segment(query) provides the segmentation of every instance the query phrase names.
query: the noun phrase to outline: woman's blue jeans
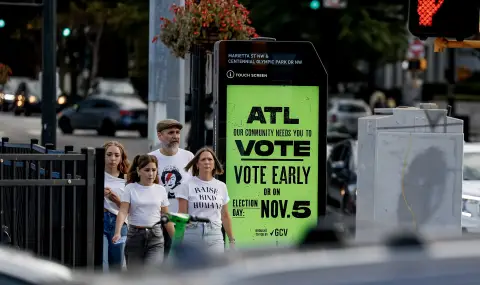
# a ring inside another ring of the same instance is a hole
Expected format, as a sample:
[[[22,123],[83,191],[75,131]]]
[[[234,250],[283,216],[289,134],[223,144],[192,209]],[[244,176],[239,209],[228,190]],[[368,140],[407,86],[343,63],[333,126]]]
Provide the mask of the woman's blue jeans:
[[[126,223],[122,226],[121,233],[122,239],[116,243],[112,243],[112,239],[115,233],[115,229],[117,216],[115,214],[105,211],[104,214],[104,221],[103,256],[103,271],[117,271],[121,270],[124,263],[124,251],[126,238],[128,230]]]

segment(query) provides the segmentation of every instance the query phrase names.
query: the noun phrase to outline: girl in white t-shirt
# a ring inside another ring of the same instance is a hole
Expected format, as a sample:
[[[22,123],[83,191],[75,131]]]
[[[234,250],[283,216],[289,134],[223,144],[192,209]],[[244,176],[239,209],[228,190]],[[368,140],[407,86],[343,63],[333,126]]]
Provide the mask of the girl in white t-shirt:
[[[113,270],[121,270],[124,260],[124,254],[125,240],[127,233],[127,227],[125,223],[121,226],[121,236],[125,237],[115,244],[112,241],[115,231],[117,217],[120,205],[120,198],[124,191],[126,174],[129,168],[130,164],[127,158],[127,155],[123,145],[116,141],[109,141],[104,144],[105,154],[105,168],[104,191],[104,214],[103,221],[104,225],[103,242],[103,267],[104,271]]]
[[[184,242],[200,246],[206,246],[211,250],[215,252],[224,252],[225,246],[222,231],[223,226],[230,242],[230,247],[234,246],[235,240],[233,234],[231,219],[229,214],[227,205],[229,198],[226,184],[214,178],[214,175],[218,175],[223,174],[223,168],[212,149],[205,147],[197,152],[193,159],[189,162],[185,168],[186,171],[192,170],[193,177],[181,185],[177,191],[176,196],[179,202],[179,212],[210,219],[210,223],[192,223],[187,226],[184,236]]]
[[[125,250],[125,255],[128,269],[146,264],[163,262],[164,253],[164,238],[161,225],[153,225],[161,220],[162,213],[167,213],[169,204],[167,191],[164,187],[158,184],[158,177],[157,172],[158,164],[155,156],[144,154],[146,155],[137,155],[134,159],[128,173],[127,185],[121,199],[121,204],[117,220],[115,234],[112,240],[115,243],[121,239],[121,228],[123,223],[128,215],[129,224]],[[166,228],[168,233],[172,238],[174,234],[174,228],[172,223],[167,223]]]

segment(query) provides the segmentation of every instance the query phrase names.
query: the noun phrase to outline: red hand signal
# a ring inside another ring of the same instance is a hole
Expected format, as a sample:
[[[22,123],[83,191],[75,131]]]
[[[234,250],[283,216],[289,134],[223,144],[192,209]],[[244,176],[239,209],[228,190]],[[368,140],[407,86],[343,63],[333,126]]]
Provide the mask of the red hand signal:
[[[438,4],[437,2],[436,4],[437,0],[418,0],[418,3],[417,12],[419,16],[419,24],[422,26],[432,26],[433,22],[433,17],[441,6],[443,4],[444,0],[438,0]]]

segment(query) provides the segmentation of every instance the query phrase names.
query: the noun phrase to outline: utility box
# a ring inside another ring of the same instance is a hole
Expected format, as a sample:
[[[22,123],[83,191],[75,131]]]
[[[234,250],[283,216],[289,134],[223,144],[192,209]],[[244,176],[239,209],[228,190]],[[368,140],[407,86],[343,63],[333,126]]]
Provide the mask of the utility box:
[[[372,231],[411,230],[426,235],[441,231],[450,235],[461,235],[461,214],[463,151],[464,140],[462,120],[447,116],[447,110],[438,108],[435,104],[420,104],[420,108],[410,107],[400,107],[392,109],[376,109],[374,116],[359,118],[358,137],[358,164],[356,234],[357,239],[367,238],[372,235]]]

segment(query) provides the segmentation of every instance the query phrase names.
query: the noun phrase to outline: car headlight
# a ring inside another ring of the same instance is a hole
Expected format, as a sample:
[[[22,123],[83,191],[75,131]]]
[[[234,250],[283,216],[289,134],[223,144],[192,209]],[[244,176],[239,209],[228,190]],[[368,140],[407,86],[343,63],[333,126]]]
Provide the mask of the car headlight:
[[[12,94],[4,94],[4,99],[6,100],[13,101],[15,98],[16,97]]]
[[[32,104],[37,102],[37,98],[34,96],[29,96],[28,99],[29,103],[31,103]]]
[[[468,217],[472,217],[473,214],[478,212],[479,208],[480,201],[480,197],[473,196],[469,195],[462,195],[462,216]]]
[[[65,96],[61,96],[57,99],[57,103],[61,105],[65,104],[66,102],[66,98]]]

